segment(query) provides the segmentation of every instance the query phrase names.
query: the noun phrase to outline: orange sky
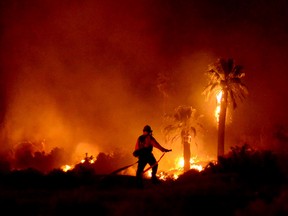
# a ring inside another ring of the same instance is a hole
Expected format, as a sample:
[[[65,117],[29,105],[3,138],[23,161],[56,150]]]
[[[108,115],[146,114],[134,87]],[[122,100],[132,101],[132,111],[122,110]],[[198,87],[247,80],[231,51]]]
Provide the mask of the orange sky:
[[[201,93],[207,82],[204,73],[208,65],[220,57],[233,57],[237,64],[243,65],[246,75],[243,81],[248,87],[250,94],[246,101],[240,105],[233,115],[233,122],[227,127],[228,145],[232,145],[244,137],[259,136],[259,132],[265,130],[271,132],[277,124],[287,126],[287,115],[286,66],[288,42],[287,25],[288,4],[283,1],[232,1],[224,0],[220,3],[209,0],[201,1],[178,1],[174,0],[150,1],[136,1],[129,0],[119,1],[97,1],[87,0],[58,1],[14,0],[1,3],[1,48],[0,52],[1,66],[1,110],[3,147],[10,147],[24,139],[35,140],[45,139],[49,148],[60,146],[74,150],[81,148],[91,148],[95,151],[108,151],[117,148],[132,152],[136,139],[142,132],[143,125],[150,124],[154,130],[155,135],[162,142],[160,127],[164,111],[171,112],[177,105],[192,105],[200,114],[204,114],[207,129],[202,147],[209,152],[216,151],[215,124],[213,120],[214,102],[206,103]],[[170,79],[167,91],[169,97],[165,102],[157,87],[159,74],[165,74]]]

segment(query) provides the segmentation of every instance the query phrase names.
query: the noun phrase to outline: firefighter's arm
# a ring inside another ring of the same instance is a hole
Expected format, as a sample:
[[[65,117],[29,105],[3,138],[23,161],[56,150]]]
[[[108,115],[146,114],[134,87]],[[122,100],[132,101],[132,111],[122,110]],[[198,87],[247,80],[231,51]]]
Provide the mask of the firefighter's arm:
[[[160,151],[165,152],[169,152],[173,150],[171,149],[167,149],[163,147],[156,141],[154,137],[151,137],[151,142],[154,147],[159,149]]]

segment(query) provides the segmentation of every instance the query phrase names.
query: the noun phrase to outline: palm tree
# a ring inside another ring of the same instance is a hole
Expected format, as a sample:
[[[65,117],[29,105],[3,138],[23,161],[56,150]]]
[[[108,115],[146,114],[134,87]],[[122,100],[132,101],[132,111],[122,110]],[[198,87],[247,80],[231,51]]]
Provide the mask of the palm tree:
[[[233,109],[236,109],[238,100],[242,101],[248,94],[247,87],[243,84],[241,80],[245,75],[242,71],[243,67],[239,65],[235,65],[235,61],[232,59],[227,59],[219,58],[216,62],[208,66],[207,75],[209,76],[210,80],[208,84],[202,93],[208,97],[209,99],[212,94],[214,96],[220,92],[222,92],[222,96],[220,104],[220,110],[218,126],[218,150],[217,155],[218,159],[224,155],[224,148],[225,128],[226,114],[228,105],[232,105]]]
[[[190,146],[192,139],[196,137],[196,133],[202,126],[199,121],[199,118],[203,116],[196,115],[196,109],[194,109],[190,106],[180,106],[175,109],[173,114],[166,114],[164,117],[165,124],[164,122],[163,132],[165,137],[165,141],[173,143],[180,138],[183,145],[184,168],[184,173],[190,169],[190,158],[191,154],[190,150]]]

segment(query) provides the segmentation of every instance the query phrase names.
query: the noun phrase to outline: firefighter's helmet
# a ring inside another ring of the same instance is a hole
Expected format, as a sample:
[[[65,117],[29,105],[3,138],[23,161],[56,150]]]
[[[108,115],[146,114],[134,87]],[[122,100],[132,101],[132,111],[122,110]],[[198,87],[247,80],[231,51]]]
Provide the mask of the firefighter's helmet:
[[[148,125],[146,125],[143,129],[143,131],[150,132],[152,132],[152,130],[150,126]]]

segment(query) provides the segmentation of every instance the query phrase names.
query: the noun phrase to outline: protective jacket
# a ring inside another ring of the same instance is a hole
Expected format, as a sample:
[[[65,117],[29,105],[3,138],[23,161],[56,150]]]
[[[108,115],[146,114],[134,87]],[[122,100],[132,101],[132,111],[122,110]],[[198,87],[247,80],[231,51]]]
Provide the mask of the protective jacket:
[[[161,151],[163,152],[167,151],[167,149],[163,148],[156,140],[151,134],[146,134],[148,135],[142,135],[138,137],[135,147],[135,151],[133,153],[134,156],[137,157],[144,154],[149,153],[151,153],[153,149],[153,147],[157,148]]]

